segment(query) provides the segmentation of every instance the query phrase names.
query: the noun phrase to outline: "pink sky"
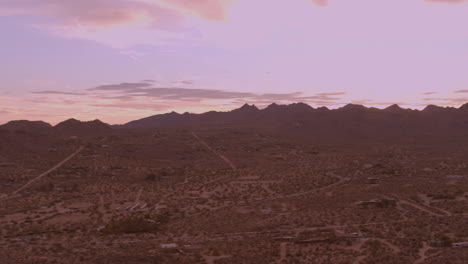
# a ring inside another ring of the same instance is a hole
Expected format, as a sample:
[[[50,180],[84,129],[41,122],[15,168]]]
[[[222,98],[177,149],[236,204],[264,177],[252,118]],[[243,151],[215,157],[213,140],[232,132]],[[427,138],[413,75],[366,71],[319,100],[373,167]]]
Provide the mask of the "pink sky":
[[[305,102],[315,107],[324,105],[333,108],[352,102],[383,108],[393,103],[412,108],[421,108],[428,104],[458,107],[468,101],[468,1],[454,0],[244,0],[0,0],[0,28],[4,34],[0,48],[2,81],[0,88],[0,124],[15,119],[44,120],[53,123],[72,117],[85,120],[98,118],[108,123],[121,123],[155,114],[173,111],[202,112],[212,110],[229,110],[247,102],[263,107],[273,102],[282,103]]]

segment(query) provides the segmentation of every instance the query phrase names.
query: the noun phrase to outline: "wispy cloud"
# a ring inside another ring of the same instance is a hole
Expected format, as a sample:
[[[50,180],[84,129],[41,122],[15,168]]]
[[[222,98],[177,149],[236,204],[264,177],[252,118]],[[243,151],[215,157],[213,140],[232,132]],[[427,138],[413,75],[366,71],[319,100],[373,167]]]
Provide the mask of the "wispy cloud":
[[[42,18],[42,22],[32,25],[36,28],[47,31],[59,37],[91,40],[122,50],[123,54],[135,60],[139,60],[143,54],[129,49],[139,44],[162,45],[172,44],[190,37],[188,26],[183,22],[194,16],[213,21],[224,21],[226,17],[226,8],[233,1],[229,0],[96,0],[0,0],[0,16],[10,16],[25,15]]]
[[[119,51],[120,53],[132,59],[133,60],[140,62],[141,60],[145,55],[145,53],[134,50],[130,50],[126,49],[128,50],[123,50]]]
[[[95,115],[94,119],[99,117],[99,113],[111,119],[117,119],[114,114],[119,113],[136,118],[152,114],[156,112],[181,111],[200,112],[214,110],[230,110],[242,103],[251,103],[261,106],[266,106],[274,102],[284,104],[302,102],[317,106],[335,106],[341,104],[341,96],[347,94],[343,92],[331,92],[311,94],[305,94],[301,92],[281,93],[261,93],[238,91],[232,91],[215,89],[177,87],[171,87],[170,84],[192,85],[196,82],[189,80],[162,82],[148,79],[140,82],[129,82],[101,85],[80,91],[72,91],[74,92],[47,90],[30,93],[35,97],[24,99],[33,107],[45,109],[53,115],[53,109],[62,107],[64,113],[72,115],[77,111],[82,115]],[[168,87],[156,87],[165,83]],[[116,109],[109,114],[108,108]],[[68,96],[78,96],[71,100]]]
[[[204,19],[216,21],[222,21],[227,18],[227,14],[226,10],[231,3],[235,2],[235,0],[196,0],[198,1],[190,0],[163,0],[158,3],[163,5],[163,6],[175,8],[176,10],[193,14]],[[148,3],[151,2],[156,2],[149,0],[140,0]]]
[[[321,93],[314,95],[305,95],[299,92],[293,93],[275,93],[261,94],[246,92],[238,92],[209,89],[201,89],[174,87],[155,87],[150,83],[127,83],[104,85],[89,89],[87,91],[106,91],[107,94],[100,93],[99,95],[104,96],[115,98],[121,97],[125,99],[136,97],[140,98],[144,97],[155,98],[162,100],[196,101],[203,100],[221,100],[244,99],[275,102],[273,101],[288,101],[293,102],[313,100],[328,101],[338,100],[337,96],[346,94],[342,92],[326,93]],[[179,81],[175,83],[192,84],[192,81]]]
[[[147,83],[155,83],[158,81],[150,79],[145,79],[147,80],[143,80],[140,82]]]
[[[137,91],[134,89],[138,89],[152,86],[153,85],[152,83],[144,82],[141,82],[137,83],[123,83],[117,84],[103,85],[88,89],[88,90],[93,91],[117,91],[122,90]]]
[[[84,93],[70,92],[54,91],[36,91],[31,93],[35,94],[50,95],[52,94],[61,95],[84,95]]]
[[[56,22],[63,25],[68,25],[97,27],[133,23],[146,17],[153,18],[159,17],[158,21],[160,25],[176,17],[175,12],[169,10],[156,5],[137,1],[125,0],[82,0],[78,1],[62,0],[0,0],[0,10],[10,10],[10,14],[20,13],[21,14],[28,14],[57,19]],[[3,15],[9,15],[9,13],[4,12]],[[11,12],[15,10],[18,12]]]
[[[192,80],[183,80],[181,81],[176,81],[171,83],[175,84],[188,85],[190,85],[194,84],[194,81]]]
[[[454,106],[463,104],[468,103],[468,97],[454,98],[445,98],[441,97],[435,98],[423,98],[424,101],[429,102],[431,101],[438,102],[443,105],[445,105]]]
[[[329,2],[328,0],[307,0],[309,1],[316,5],[321,7],[325,7],[328,6]]]
[[[468,89],[463,89],[465,90],[458,90],[454,92],[456,93],[468,93]]]
[[[141,103],[129,103],[121,102],[119,103],[108,103],[94,104],[90,104],[90,106],[94,107],[115,108],[124,109],[145,110],[161,111],[168,110],[171,106],[167,104]]]
[[[319,93],[316,95],[325,96],[333,96],[344,95],[347,93],[345,92],[330,92],[326,93]]]
[[[46,17],[50,17],[56,19],[58,23],[72,25],[77,25],[95,27],[129,24],[146,20],[150,26],[159,27],[165,27],[179,23],[184,16],[191,15],[197,16],[204,19],[217,21],[226,19],[226,8],[234,1],[230,0],[120,0],[82,0],[78,1],[70,0],[0,0],[0,15],[7,15],[30,14]]]

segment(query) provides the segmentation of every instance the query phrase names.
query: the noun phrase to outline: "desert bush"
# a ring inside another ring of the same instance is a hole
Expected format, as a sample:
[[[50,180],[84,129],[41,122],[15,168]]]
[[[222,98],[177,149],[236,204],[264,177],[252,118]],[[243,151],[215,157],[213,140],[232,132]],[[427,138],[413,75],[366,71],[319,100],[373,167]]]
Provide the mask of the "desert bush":
[[[446,193],[439,193],[435,194],[429,194],[426,196],[430,197],[435,200],[441,200],[450,199],[454,199],[456,198],[455,195],[450,194]]]
[[[151,233],[155,232],[159,230],[160,223],[144,217],[142,216],[130,216],[122,218],[115,218],[111,219],[109,223],[105,227],[103,230],[104,233],[109,234],[120,234],[143,233]]]

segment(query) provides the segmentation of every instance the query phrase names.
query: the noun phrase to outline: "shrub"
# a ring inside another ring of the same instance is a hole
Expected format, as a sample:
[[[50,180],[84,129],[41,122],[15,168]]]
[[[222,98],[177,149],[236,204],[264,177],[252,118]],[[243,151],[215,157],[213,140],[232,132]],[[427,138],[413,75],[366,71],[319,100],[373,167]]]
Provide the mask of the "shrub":
[[[159,181],[159,178],[156,174],[152,173],[148,174],[145,179],[145,180],[150,181],[156,181],[157,178]]]
[[[146,218],[142,216],[131,216],[127,217],[118,219],[114,218],[107,224],[103,230],[104,233],[111,234],[120,234],[143,233],[150,233],[158,231],[160,223]]]

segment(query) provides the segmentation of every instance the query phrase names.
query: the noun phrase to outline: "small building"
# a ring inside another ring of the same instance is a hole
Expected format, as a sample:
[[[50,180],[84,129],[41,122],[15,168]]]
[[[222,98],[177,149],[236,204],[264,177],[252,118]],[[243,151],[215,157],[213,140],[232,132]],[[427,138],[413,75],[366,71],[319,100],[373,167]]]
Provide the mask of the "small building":
[[[379,178],[367,178],[367,183],[370,184],[378,184],[380,180]]]
[[[165,249],[173,249],[178,248],[178,245],[175,243],[171,243],[167,244],[160,244],[160,248]]]
[[[175,243],[170,243],[168,244],[160,244],[160,248],[161,248],[163,254],[179,254],[183,252],[179,249],[179,246]]]
[[[447,247],[447,243],[443,241],[439,240],[433,240],[429,242],[429,245],[432,247]]]
[[[329,243],[333,242],[333,239],[325,237],[318,237],[314,238],[301,240],[297,240],[293,243],[298,244],[308,244],[325,243]]]
[[[361,206],[365,208],[366,208],[369,206],[373,206],[383,208],[392,207],[396,206],[397,202],[396,200],[392,199],[370,199],[372,200],[364,201],[360,201],[359,204]]]
[[[274,240],[279,241],[292,241],[296,239],[296,237],[292,236],[282,236],[278,237],[275,237]]]
[[[364,236],[360,233],[355,232],[353,233],[337,233],[335,238],[337,242],[341,242],[352,243],[356,242],[360,239],[358,238],[362,238]]]
[[[465,177],[465,175],[447,175],[446,178],[451,179],[464,179]]]
[[[198,245],[183,245],[182,247],[182,251],[186,253],[193,253],[198,252],[202,250],[202,246]]]
[[[1,163],[0,162],[0,167],[5,168],[16,168],[17,166],[15,163],[5,162]]]
[[[466,242],[464,242],[452,243],[452,247],[468,247],[468,241]]]
[[[370,205],[374,205],[381,202],[381,200],[377,199],[373,199],[365,201],[361,201],[358,203],[362,206],[366,206],[365,207]]]

